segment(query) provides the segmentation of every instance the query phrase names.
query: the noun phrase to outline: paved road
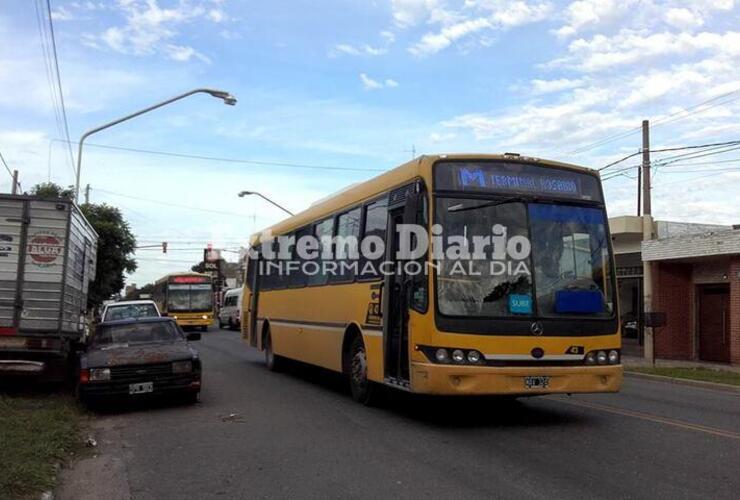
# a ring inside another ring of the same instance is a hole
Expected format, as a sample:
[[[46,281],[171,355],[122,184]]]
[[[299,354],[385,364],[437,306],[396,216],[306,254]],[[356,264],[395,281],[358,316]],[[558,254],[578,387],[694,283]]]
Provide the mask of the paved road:
[[[508,404],[487,400],[393,398],[384,408],[366,408],[352,402],[337,376],[309,367],[293,367],[288,373],[274,374],[263,368],[260,354],[244,345],[235,332],[219,331],[205,334],[200,346],[204,367],[204,389],[201,403],[195,406],[163,406],[128,409],[98,417],[99,422],[122,440],[102,453],[119,453],[133,499],[200,498],[600,498],[738,498],[740,490],[740,394],[682,386],[630,378],[619,395],[535,398]]]

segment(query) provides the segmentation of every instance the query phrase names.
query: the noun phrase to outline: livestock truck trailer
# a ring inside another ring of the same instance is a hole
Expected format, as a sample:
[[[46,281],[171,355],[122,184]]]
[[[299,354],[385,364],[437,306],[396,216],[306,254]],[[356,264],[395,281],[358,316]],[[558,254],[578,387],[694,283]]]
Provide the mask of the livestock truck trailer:
[[[73,371],[76,347],[86,332],[88,289],[95,276],[98,235],[74,202],[64,199],[49,200],[27,195],[0,195],[0,378],[18,375],[38,377],[46,381],[62,381]]]

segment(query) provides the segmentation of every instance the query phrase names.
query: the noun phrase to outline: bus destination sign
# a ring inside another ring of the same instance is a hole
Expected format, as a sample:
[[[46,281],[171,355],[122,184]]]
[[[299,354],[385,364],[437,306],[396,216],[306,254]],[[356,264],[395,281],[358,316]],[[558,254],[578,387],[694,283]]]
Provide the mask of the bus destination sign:
[[[515,193],[594,200],[601,200],[597,177],[575,171],[559,170],[534,165],[499,162],[481,162],[477,163],[457,162],[437,163],[435,174],[436,190],[472,191],[498,193]]]

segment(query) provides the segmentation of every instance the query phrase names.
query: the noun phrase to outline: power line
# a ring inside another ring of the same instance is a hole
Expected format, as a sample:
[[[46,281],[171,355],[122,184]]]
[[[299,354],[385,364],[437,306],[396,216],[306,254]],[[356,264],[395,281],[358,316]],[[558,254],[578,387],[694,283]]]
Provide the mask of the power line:
[[[678,155],[661,158],[660,161],[669,159],[685,157],[691,155],[695,155],[709,151],[713,151],[727,146],[736,145],[740,145],[740,141],[736,140],[734,141],[730,141],[697,145],[665,148],[653,149],[649,151],[653,153],[674,151],[703,148],[703,151],[697,152],[691,152]],[[640,151],[626,156],[616,161],[610,163],[598,169],[600,171],[610,168],[632,157],[642,154],[642,151]],[[723,151],[719,151],[718,153],[725,152]],[[726,151],[732,150],[731,148]]]
[[[96,191],[112,195],[135,200],[148,202],[150,203],[177,208],[192,210],[200,212],[214,213],[215,214],[233,216],[247,218],[251,218],[254,216],[231,212],[221,211],[209,209],[199,208],[191,206],[177,204],[135,196],[127,195],[97,188]]]
[[[55,124],[60,134],[66,136],[61,113],[58,102],[54,75],[54,71],[51,60],[52,59],[51,50],[49,46],[48,24],[44,19],[44,8],[42,4],[43,0],[35,0],[34,5],[39,35],[45,72],[49,89],[50,101],[54,115]],[[69,163],[69,167],[74,171],[73,163]]]
[[[65,136],[71,164],[74,165],[74,157],[71,144],[69,130],[68,122],[61,79],[56,45],[51,8],[50,0],[46,0],[48,19],[49,31],[52,44],[52,52],[56,77],[56,80],[58,87]]]
[[[382,169],[373,169],[346,167],[328,166],[312,164],[308,164],[262,160],[220,157],[182,153],[168,151],[126,147],[89,143],[85,143],[85,146],[114,150],[181,158],[243,164],[253,164],[257,165],[312,169],[343,171],[351,171],[375,173],[380,172],[386,172]],[[77,144],[75,141],[71,144]]]
[[[685,118],[694,114],[700,113],[720,105],[726,104],[740,98],[740,96],[736,96],[720,102],[714,102],[740,92],[740,88],[724,93],[682,110],[673,113],[657,120],[651,124],[651,129]],[[567,152],[567,154],[577,154],[635,134],[641,131],[641,127],[636,127],[623,132],[612,135]],[[696,109],[713,102],[713,104],[702,109]]]

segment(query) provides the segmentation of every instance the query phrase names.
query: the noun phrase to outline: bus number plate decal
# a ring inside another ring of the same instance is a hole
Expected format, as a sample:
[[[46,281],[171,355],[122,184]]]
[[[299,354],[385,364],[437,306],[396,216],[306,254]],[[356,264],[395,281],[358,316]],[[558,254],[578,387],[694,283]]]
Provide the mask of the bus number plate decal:
[[[524,384],[526,389],[545,389],[549,387],[550,377],[548,376],[525,376],[524,379]]]

